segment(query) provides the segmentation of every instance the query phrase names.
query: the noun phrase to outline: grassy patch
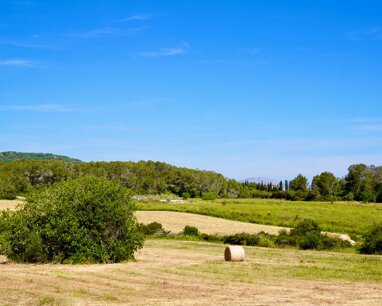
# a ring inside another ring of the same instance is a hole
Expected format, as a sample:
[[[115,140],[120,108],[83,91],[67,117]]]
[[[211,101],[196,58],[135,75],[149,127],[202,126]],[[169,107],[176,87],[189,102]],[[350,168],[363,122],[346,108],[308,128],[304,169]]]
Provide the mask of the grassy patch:
[[[141,202],[137,204],[139,210],[162,210],[194,213],[227,219],[253,223],[291,227],[295,227],[298,222],[304,219],[309,218],[318,222],[323,231],[348,233],[353,234],[364,234],[373,223],[382,222],[382,204],[364,204],[353,202],[339,202],[332,204],[328,202],[313,202],[273,200],[249,199],[239,199],[233,200],[225,199],[205,202],[207,201],[195,200],[182,204],[175,204],[159,202]]]
[[[42,298],[39,302],[38,305],[42,306],[45,305],[53,305],[55,301],[53,297],[44,297],[46,298]]]
[[[168,271],[175,269],[181,274],[192,275],[210,279],[236,281],[247,283],[252,283],[267,279],[281,279],[336,280],[358,282],[382,282],[382,256],[372,256],[342,253],[337,253],[320,251],[303,251],[288,249],[273,249],[257,247],[245,247],[246,259],[243,263],[234,263],[224,262],[223,257],[224,246],[217,244],[204,243],[187,241],[168,241],[150,240],[146,242],[150,248],[161,247],[170,247],[183,253],[221,255],[221,259],[217,260],[208,260],[201,263],[190,265],[183,265],[168,269]]]

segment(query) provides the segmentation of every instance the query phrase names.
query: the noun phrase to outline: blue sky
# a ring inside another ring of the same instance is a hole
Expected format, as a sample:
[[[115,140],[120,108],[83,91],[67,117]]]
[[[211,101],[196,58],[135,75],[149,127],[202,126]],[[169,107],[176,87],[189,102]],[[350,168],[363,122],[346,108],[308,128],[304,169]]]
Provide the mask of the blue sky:
[[[344,176],[349,165],[355,163],[382,165],[382,2],[362,0],[238,1],[219,0],[108,1],[0,0],[0,150],[47,152],[67,155],[85,160],[158,160],[181,166],[219,171],[228,177],[240,179],[253,176],[265,176],[277,179],[292,178],[299,173],[312,176],[326,170]]]

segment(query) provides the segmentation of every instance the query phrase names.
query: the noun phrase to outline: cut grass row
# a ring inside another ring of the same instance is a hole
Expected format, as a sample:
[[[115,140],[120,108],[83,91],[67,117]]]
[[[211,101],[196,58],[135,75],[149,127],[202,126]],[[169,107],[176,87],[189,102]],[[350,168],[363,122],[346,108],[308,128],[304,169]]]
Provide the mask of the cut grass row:
[[[247,199],[241,199],[229,200],[225,199],[212,201],[193,200],[186,203],[179,204],[175,204],[163,202],[141,202],[137,203],[138,210],[148,210],[171,211],[194,213],[222,218],[232,220],[253,223],[289,227],[295,227],[299,221],[309,218],[317,221],[323,231],[353,234],[358,235],[364,234],[373,224],[382,222],[382,204],[367,204],[352,202],[338,202],[332,204],[328,202],[312,202],[273,200]]]

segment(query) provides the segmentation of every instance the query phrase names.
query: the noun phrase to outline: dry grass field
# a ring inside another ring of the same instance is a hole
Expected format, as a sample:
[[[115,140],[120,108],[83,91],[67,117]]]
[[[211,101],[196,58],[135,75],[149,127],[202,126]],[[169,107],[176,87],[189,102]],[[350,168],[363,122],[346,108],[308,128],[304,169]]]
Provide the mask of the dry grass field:
[[[136,215],[138,222],[146,224],[153,222],[160,222],[166,230],[176,233],[181,232],[186,225],[194,226],[198,228],[201,232],[209,234],[215,234],[226,235],[244,232],[249,233],[258,233],[262,231],[272,234],[277,235],[281,229],[290,229],[282,227],[248,223],[244,222],[228,220],[214,217],[188,213],[165,211],[136,211]]]
[[[146,241],[144,248],[136,254],[136,261],[116,264],[94,265],[15,264],[7,262],[5,257],[0,257],[0,305],[209,305],[213,304],[230,305],[320,305],[324,304],[347,305],[379,305],[382,298],[382,257],[343,253],[245,247],[246,259],[243,263],[224,263],[224,245],[203,242],[155,239]],[[253,232],[264,230],[263,225],[244,223],[205,216],[172,212],[149,212],[137,212],[138,221],[149,223],[155,221],[162,223],[167,230],[178,232],[182,230],[185,224],[197,226],[203,232],[225,234],[244,231]],[[0,201],[0,209],[8,208],[15,209],[17,201]],[[280,228],[265,226],[278,232]]]
[[[148,240],[142,250],[138,253],[136,262],[105,265],[52,265],[0,264],[0,305],[208,305],[215,304],[230,305],[234,304],[247,305],[284,305],[288,304],[301,305],[338,304],[357,305],[379,305],[382,298],[382,257],[324,252],[286,250],[246,247],[246,261],[242,263],[228,263],[223,261],[224,245],[212,244],[200,242],[165,240]]]
[[[256,234],[262,231],[274,235],[278,235],[280,230],[284,229],[289,232],[290,228],[268,225],[256,224],[230,220],[223,219],[215,217],[201,215],[189,213],[166,211],[138,211],[135,213],[139,223],[150,224],[148,223],[157,222],[161,223],[165,230],[170,231],[174,233],[178,233],[182,231],[186,225],[197,227],[202,233],[224,235],[228,235],[245,232],[246,233]],[[322,232],[333,237],[341,237],[346,240],[351,241],[351,239],[347,234]]]

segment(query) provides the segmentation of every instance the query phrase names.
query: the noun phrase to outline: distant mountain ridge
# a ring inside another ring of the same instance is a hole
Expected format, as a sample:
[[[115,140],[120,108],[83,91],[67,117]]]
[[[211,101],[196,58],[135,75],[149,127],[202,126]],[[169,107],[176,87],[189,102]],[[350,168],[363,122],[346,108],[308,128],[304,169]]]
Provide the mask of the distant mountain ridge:
[[[271,178],[263,177],[250,177],[252,178],[247,178],[243,180],[242,181],[242,182],[257,183],[262,183],[267,184],[272,183],[272,185],[278,185],[278,182]]]
[[[22,159],[31,160],[61,160],[71,162],[81,162],[81,160],[72,158],[67,156],[53,154],[51,153],[35,153],[23,152],[8,151],[4,152],[0,152],[0,162],[4,163]]]

